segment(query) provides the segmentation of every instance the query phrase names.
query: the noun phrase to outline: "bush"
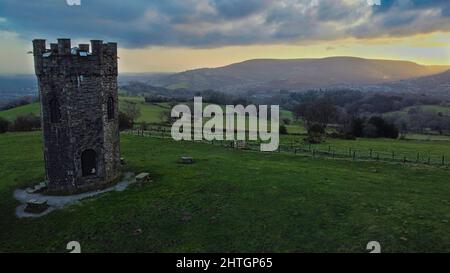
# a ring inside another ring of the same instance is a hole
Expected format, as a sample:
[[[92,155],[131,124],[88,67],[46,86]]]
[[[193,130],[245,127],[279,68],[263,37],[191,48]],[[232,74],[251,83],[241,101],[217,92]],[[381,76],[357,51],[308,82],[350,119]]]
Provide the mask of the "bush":
[[[0,117],[0,133],[4,133],[6,132],[10,129],[11,123],[11,122],[5,119]]]
[[[13,128],[14,131],[31,131],[40,129],[41,123],[40,118],[37,116],[33,114],[27,114],[29,115],[19,116],[17,117],[14,123]]]
[[[363,135],[364,127],[365,123],[365,119],[361,118],[353,118],[352,122],[351,120],[350,130],[349,134],[353,135],[355,137],[362,137]]]
[[[285,125],[290,125],[291,123],[291,119],[287,118],[283,118],[282,120]]]
[[[394,124],[388,122],[384,119],[381,117],[375,116],[370,118],[368,122],[368,126],[373,125],[371,126],[375,127],[375,132],[376,132],[374,137],[397,138],[398,138],[399,134],[399,130],[396,128]]]
[[[284,125],[280,125],[279,128],[279,133],[283,135],[287,135],[288,133],[287,127]]]
[[[318,123],[312,123],[307,125],[308,136],[305,140],[309,143],[313,144],[317,144],[323,142],[325,135],[325,129],[323,125]]]
[[[332,138],[338,139],[351,140],[356,140],[356,137],[353,135],[343,131],[339,131],[337,132],[333,132],[328,135]]]
[[[133,127],[133,119],[130,117],[125,113],[120,111],[119,114],[119,130],[121,131],[134,128]]]
[[[374,116],[369,119],[361,118],[354,118],[351,123],[350,127],[347,133],[356,137],[381,138],[398,138],[399,134],[399,130],[397,128],[394,124],[387,121],[383,118],[378,116]]]

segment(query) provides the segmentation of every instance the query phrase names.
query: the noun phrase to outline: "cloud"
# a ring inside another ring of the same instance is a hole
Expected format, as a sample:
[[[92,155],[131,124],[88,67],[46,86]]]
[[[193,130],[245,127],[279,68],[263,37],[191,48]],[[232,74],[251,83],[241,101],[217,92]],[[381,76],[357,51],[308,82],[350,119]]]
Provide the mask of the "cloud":
[[[352,37],[361,38],[372,38],[390,36],[401,36],[438,31],[450,31],[450,0],[382,0],[382,6],[369,6],[366,0],[180,0],[135,0],[131,3],[121,0],[99,0],[81,1],[81,6],[68,6],[66,0],[46,0],[32,1],[0,0],[0,16],[6,23],[0,24],[0,30],[18,33],[22,39],[30,40],[37,37],[52,39],[59,37],[70,37],[76,39],[87,39],[91,38],[118,41],[122,47],[137,48],[157,46],[217,47],[231,45],[266,44],[298,42],[308,42]]]

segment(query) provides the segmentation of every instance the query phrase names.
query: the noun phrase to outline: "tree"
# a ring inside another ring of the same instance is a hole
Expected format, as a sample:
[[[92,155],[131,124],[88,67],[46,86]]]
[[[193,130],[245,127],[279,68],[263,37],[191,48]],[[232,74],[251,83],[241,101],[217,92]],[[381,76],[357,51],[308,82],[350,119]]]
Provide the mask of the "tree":
[[[284,125],[280,125],[279,128],[279,133],[283,135],[289,134],[288,133],[288,131],[286,126]]]
[[[323,99],[310,103],[304,104],[304,110],[300,113],[304,120],[308,123],[315,123],[321,125],[325,129],[328,124],[333,121],[336,117],[337,110],[335,106],[328,101]]]
[[[211,90],[207,90],[203,92],[203,101],[206,102],[215,104],[224,105],[228,104],[230,101],[229,96],[224,93],[217,91]]]
[[[122,110],[126,115],[127,117],[131,119],[133,123],[141,116],[141,113],[137,103],[128,101],[125,101]]]
[[[125,113],[121,111],[119,113],[119,130],[121,131],[133,128],[133,121],[131,117],[130,117]]]
[[[282,120],[283,124],[288,125],[292,124],[291,123],[291,119],[287,118],[283,118]]]
[[[161,112],[160,111],[159,117],[162,123],[171,124],[175,122],[176,120],[176,118],[173,118],[171,115],[171,111],[169,110],[165,110]]]
[[[308,142],[313,144],[317,144],[322,142],[325,134],[325,130],[323,126],[322,126],[317,123],[314,123],[309,126],[308,127],[308,136],[306,140]]]
[[[304,119],[307,131],[309,136],[309,140],[315,143],[321,140],[325,134],[327,125],[331,122],[335,120],[337,115],[337,109],[332,103],[325,99],[320,99],[315,101],[298,105],[295,109],[294,115],[297,117],[301,117]]]
[[[18,116],[14,122],[14,123],[13,127],[14,131],[31,131],[37,129],[39,129],[41,125],[40,118],[37,116],[33,114],[27,114],[29,115]]]
[[[379,137],[394,138],[398,138],[399,134],[399,130],[396,128],[394,124],[388,122],[384,119],[378,116],[374,116],[369,119],[368,124],[368,125],[372,125],[376,128],[376,132],[374,136],[368,136],[371,137]]]
[[[0,117],[0,133],[4,133],[8,131],[11,125],[11,121],[10,123],[9,121],[5,119]]]
[[[365,123],[365,119],[364,118],[354,117],[351,122],[350,130],[350,134],[354,136],[355,137],[362,137],[363,135],[364,127]]]

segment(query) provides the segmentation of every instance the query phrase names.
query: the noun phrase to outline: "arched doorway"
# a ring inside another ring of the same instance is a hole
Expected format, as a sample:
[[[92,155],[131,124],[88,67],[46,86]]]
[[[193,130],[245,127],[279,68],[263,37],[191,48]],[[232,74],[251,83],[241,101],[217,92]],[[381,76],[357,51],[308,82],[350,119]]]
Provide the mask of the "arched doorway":
[[[96,153],[94,150],[90,149],[84,151],[81,156],[82,175],[85,176],[96,175],[97,173],[97,164]]]

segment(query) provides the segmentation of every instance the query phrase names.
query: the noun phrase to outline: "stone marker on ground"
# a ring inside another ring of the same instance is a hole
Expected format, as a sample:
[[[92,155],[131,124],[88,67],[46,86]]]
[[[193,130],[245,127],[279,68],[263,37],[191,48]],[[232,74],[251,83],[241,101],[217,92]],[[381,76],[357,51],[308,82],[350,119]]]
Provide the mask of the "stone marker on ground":
[[[25,212],[35,214],[39,214],[45,212],[49,207],[46,200],[39,201],[37,200],[31,199],[33,200],[29,200],[26,205]]]
[[[144,184],[150,182],[151,182],[150,175],[151,174],[147,173],[143,172],[145,173],[141,173],[136,176],[136,182],[139,184]]]
[[[184,156],[180,158],[180,163],[185,164],[192,164],[194,163],[194,159],[191,157],[188,156]]]
[[[41,193],[42,192],[46,190],[47,190],[47,184],[44,182],[42,182],[38,184],[26,189],[26,192],[29,194]]]

